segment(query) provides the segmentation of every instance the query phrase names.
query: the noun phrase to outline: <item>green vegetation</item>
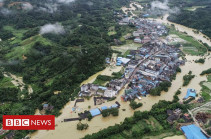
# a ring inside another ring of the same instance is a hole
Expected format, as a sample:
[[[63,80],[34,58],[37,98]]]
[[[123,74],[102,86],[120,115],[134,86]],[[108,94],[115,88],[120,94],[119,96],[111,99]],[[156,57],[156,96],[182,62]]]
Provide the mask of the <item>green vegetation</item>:
[[[112,101],[116,99],[116,97],[111,97],[113,98],[108,99],[108,101]]]
[[[211,82],[211,75],[208,75],[207,78],[208,82]]]
[[[208,69],[204,71],[202,71],[202,73],[200,75],[210,74],[211,72],[211,68]]]
[[[122,72],[121,71],[119,72],[114,72],[113,71],[112,76],[102,75],[98,75],[96,79],[93,83],[99,85],[104,86],[106,82],[111,81],[113,79],[118,79],[122,78]]]
[[[90,126],[86,123],[87,124],[82,124],[80,121],[77,125],[77,130],[85,130]]]
[[[130,103],[130,107],[134,110],[142,106],[143,104],[142,103],[138,103],[135,101],[131,101]]]
[[[207,101],[210,101],[211,97],[211,92],[210,94],[211,89],[210,89],[206,86],[203,84],[206,82],[201,82],[200,84],[202,88],[201,91],[201,95],[207,103]],[[209,81],[208,80],[208,82],[209,82]]]
[[[0,79],[0,86],[6,88],[16,87],[12,84],[12,81],[11,83],[12,79],[8,77],[2,77],[4,78]]]
[[[154,88],[150,90],[150,95],[155,96],[160,96],[161,92],[162,91],[163,91],[167,92],[169,87],[171,87],[171,82],[165,81],[163,82],[161,82],[158,87]]]
[[[111,114],[113,116],[118,116],[119,114],[119,109],[117,108],[110,108],[112,109],[107,109],[102,111],[102,116],[105,117],[109,116]]]
[[[201,58],[197,60],[195,60],[195,63],[199,63],[203,64],[205,61],[205,59]]]
[[[114,39],[120,39],[124,34],[126,30],[116,22],[118,17],[114,16],[114,11],[122,12],[119,9],[124,5],[128,5],[129,1],[127,0],[113,0],[109,1],[91,0],[93,4],[92,6],[87,5],[83,0],[74,1],[74,4],[68,4],[56,3],[58,11],[50,12],[39,10],[40,6],[44,6],[44,9],[50,10],[46,5],[50,3],[42,0],[31,0],[30,2],[35,8],[28,11],[24,11],[20,9],[10,9],[13,14],[5,15],[1,12],[0,15],[0,37],[3,41],[0,42],[0,59],[6,63],[10,63],[2,65],[5,71],[23,77],[23,80],[26,85],[32,85],[34,91],[29,95],[26,89],[22,91],[6,83],[5,79],[1,80],[0,84],[7,84],[7,88],[0,88],[0,92],[3,94],[0,101],[4,103],[0,105],[0,124],[2,121],[2,114],[9,115],[33,115],[37,108],[41,109],[43,103],[47,103],[55,107],[53,109],[49,114],[57,116],[60,115],[61,108],[78,94],[80,83],[95,73],[105,68],[105,57],[111,57],[112,51],[110,46],[114,44]],[[53,24],[57,22],[63,26],[65,30],[65,34],[53,34],[49,33],[45,34],[39,34],[40,27],[46,24]],[[16,138],[18,139],[23,138],[32,131],[16,131]],[[116,32],[109,36],[108,31],[111,25]],[[5,1],[3,8],[8,8],[8,4],[16,0],[11,0],[9,1]],[[54,94],[55,91],[62,91],[58,94]],[[128,27],[129,30],[134,27]]]
[[[178,67],[176,69],[177,74],[178,72],[181,73],[181,69],[182,68]]]
[[[170,21],[178,23],[183,25],[186,26],[196,29],[200,30],[201,32],[205,34],[209,37],[211,37],[211,26],[210,21],[211,23],[211,17],[210,13],[211,11],[211,7],[209,6],[207,6],[211,4],[211,2],[209,1],[199,1],[191,0],[193,1],[189,1],[188,4],[183,4],[186,5],[189,7],[196,6],[204,6],[202,7],[198,7],[195,11],[181,10],[182,11],[178,14],[173,14],[168,18]],[[181,4],[181,1],[180,2]]]
[[[179,99],[178,95],[181,94],[181,91],[179,90],[178,89],[173,97],[173,101],[171,102],[176,103],[180,100]]]
[[[83,138],[86,139],[95,139],[104,138],[108,139],[115,138],[123,138],[121,139],[130,138],[141,138],[145,136],[154,136],[162,134],[160,133],[165,133],[172,132],[175,134],[181,134],[176,130],[176,126],[170,126],[166,120],[168,116],[167,115],[166,111],[169,109],[173,109],[178,108],[182,109],[183,112],[187,112],[187,108],[184,104],[175,103],[162,100],[164,101],[158,101],[160,102],[154,105],[153,104],[151,111],[146,111],[140,112],[142,111],[136,111],[132,117],[125,118],[125,119],[122,123],[111,126],[98,132],[91,135],[87,135]]]
[[[186,41],[185,43],[182,43],[183,47],[183,51],[188,54],[195,55],[201,55],[207,52],[207,51],[206,47],[202,44],[200,43],[192,37],[187,35],[187,34],[176,31],[175,28],[171,27],[169,33],[170,34],[174,34],[178,36],[182,39]]]
[[[111,76],[102,75],[98,75],[96,79],[93,83],[99,85],[104,86],[106,82],[110,81],[112,78]]]
[[[192,97],[188,99],[183,102],[185,104],[187,104],[196,99],[193,97]]]
[[[128,50],[124,53],[123,57],[127,57],[127,55],[130,55],[130,50]]]
[[[113,72],[112,75],[114,79],[118,79],[122,78],[123,73],[121,71],[119,72]]]
[[[87,116],[89,122],[90,120],[91,122],[92,117],[93,118],[90,112]]]
[[[183,82],[184,80],[183,85],[183,86],[187,86],[190,82],[195,76],[196,75],[192,75],[192,71],[188,71],[190,72],[188,74],[183,76]]]

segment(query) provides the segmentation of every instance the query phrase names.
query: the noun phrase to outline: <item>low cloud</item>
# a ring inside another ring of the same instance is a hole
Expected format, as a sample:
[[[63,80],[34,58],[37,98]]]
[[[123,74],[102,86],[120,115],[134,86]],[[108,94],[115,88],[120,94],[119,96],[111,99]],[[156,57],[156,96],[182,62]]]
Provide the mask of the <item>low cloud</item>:
[[[56,12],[58,9],[58,4],[52,3],[50,3],[46,4],[48,3],[44,4],[43,6],[38,8],[40,10],[45,12],[52,13]]]
[[[22,6],[23,9],[26,10],[32,10],[33,8],[33,6],[29,3],[23,3]]]
[[[52,13],[56,12],[59,8],[58,9],[59,5],[64,4],[69,4],[75,1],[76,0],[59,0],[51,1],[53,0],[48,0],[48,3],[41,4],[43,5],[39,7],[38,8],[38,9],[45,12]]]
[[[0,66],[6,66],[15,65],[19,64],[20,61],[19,60],[15,60],[5,61],[1,61],[0,59]]]
[[[76,1],[74,0],[57,0],[58,3],[62,3],[66,4]]]
[[[64,34],[65,32],[64,28],[61,24],[57,23],[53,24],[47,24],[41,27],[40,32],[40,34],[45,34],[49,33],[56,34]]]
[[[165,2],[155,1],[154,0],[151,4],[151,10],[150,8],[151,14],[169,14],[173,13],[175,14],[180,12],[178,11],[180,11],[178,7],[169,8],[171,7],[168,6],[169,1],[167,0],[163,1]]]
[[[93,2],[89,1],[86,3],[86,4],[90,6],[93,6]]]
[[[0,13],[1,13],[6,16],[12,14],[12,11],[6,8],[2,8],[1,10],[0,8]]]

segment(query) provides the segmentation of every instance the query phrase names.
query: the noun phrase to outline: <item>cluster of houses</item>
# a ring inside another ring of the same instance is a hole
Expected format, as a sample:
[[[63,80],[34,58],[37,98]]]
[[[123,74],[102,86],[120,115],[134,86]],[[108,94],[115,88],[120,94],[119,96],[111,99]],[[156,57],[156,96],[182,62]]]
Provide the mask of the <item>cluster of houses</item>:
[[[141,43],[143,44],[149,42],[153,40],[157,40],[160,36],[166,35],[168,32],[167,28],[163,25],[157,23],[151,20],[145,19],[141,19],[141,18],[139,19],[135,19],[134,22],[135,27],[136,25],[137,30],[133,32],[134,42],[137,43]]]
[[[184,64],[184,61],[179,59],[179,54],[180,50],[176,47],[163,43],[160,41],[150,41],[152,42],[146,44],[142,47],[135,51],[131,51],[131,55],[133,55],[132,59],[125,66],[125,71],[124,78],[131,81],[130,82],[129,87],[125,90],[125,94],[121,97],[125,101],[130,100],[136,98],[140,99],[140,96],[144,96],[148,93],[150,89],[157,87],[162,81],[170,81],[171,76],[175,74],[177,69],[180,65]]]
[[[157,87],[162,81],[170,81],[171,76],[175,74],[178,67],[182,64],[184,64],[184,61],[179,59],[179,55],[180,51],[176,46],[167,45],[161,41],[157,40],[145,44],[141,47],[136,50],[131,50],[129,58],[125,58],[119,57],[117,59],[117,64],[125,67],[124,73],[121,79],[112,80],[108,83],[106,87],[93,84],[85,84],[81,86],[81,90],[79,93],[79,97],[92,96],[115,97],[119,92],[126,84],[130,82],[129,87],[125,90],[125,94],[122,96],[122,100],[126,101],[137,98],[141,100],[140,96],[144,96],[148,93],[150,89]]]
[[[148,19],[140,18],[136,19],[132,19],[128,17],[126,17],[119,21],[120,26],[121,25],[126,25],[131,24],[135,26],[137,30],[133,32],[131,37],[135,38],[134,39],[134,42],[137,43],[144,44],[151,41],[159,39],[159,37],[167,34],[168,33],[168,29],[163,25]]]
[[[108,107],[106,106],[102,106],[99,110],[99,108],[92,109],[89,111],[92,116],[93,117],[94,117],[101,114],[102,111],[107,109],[118,108],[120,107],[119,103],[116,102],[116,103]]]
[[[123,78],[121,79],[116,79],[112,80],[108,83],[107,87],[101,86],[94,84],[85,84],[81,86],[81,92],[80,90],[79,95],[80,97],[95,96],[102,96],[111,98],[116,96],[119,92],[125,85],[127,81]]]
[[[181,110],[181,109],[178,108],[174,110],[167,110],[167,116],[168,114],[167,122],[170,124],[172,124],[179,119],[183,119],[183,123],[191,123],[192,121],[192,119],[190,115],[186,113],[184,115]]]

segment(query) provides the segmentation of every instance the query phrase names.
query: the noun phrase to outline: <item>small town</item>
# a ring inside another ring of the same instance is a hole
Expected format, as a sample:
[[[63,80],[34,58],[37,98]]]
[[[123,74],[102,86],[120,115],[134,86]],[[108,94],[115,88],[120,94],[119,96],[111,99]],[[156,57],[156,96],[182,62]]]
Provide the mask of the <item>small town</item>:
[[[105,0],[26,0],[22,1],[12,0],[0,0],[0,134],[0,139],[91,139],[211,139],[211,19],[211,0]]]

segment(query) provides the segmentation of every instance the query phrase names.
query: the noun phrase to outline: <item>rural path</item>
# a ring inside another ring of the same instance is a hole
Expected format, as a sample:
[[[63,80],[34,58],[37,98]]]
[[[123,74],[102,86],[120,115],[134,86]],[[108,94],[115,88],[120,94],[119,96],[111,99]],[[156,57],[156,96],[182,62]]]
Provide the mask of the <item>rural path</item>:
[[[13,80],[10,82],[12,82],[14,86],[19,87],[22,92],[25,86],[25,82],[24,84],[22,77],[17,77],[16,75],[6,72],[8,73],[5,72],[3,73],[5,77],[9,77]],[[32,89],[31,85],[28,85],[28,92],[29,94],[33,93],[33,89]]]

